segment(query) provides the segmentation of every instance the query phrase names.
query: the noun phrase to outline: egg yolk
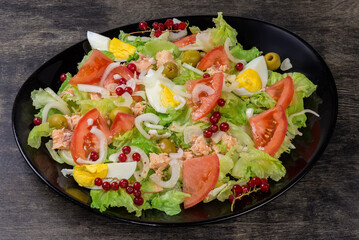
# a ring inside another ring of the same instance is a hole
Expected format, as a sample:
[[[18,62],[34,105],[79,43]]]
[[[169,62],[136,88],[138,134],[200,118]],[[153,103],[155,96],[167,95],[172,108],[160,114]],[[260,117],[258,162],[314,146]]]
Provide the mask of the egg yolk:
[[[239,81],[238,88],[242,88],[242,87],[246,89],[250,92],[255,92],[259,91],[262,87],[262,83],[261,79],[256,71],[252,69],[248,69],[244,71],[236,77],[236,81]]]
[[[161,99],[162,105],[166,108],[170,107],[168,106],[177,107],[180,103],[180,102],[174,99],[175,94],[167,87],[161,84],[161,86],[163,89],[161,93]]]
[[[116,38],[114,38],[110,41],[109,46],[109,51],[113,53],[116,59],[127,59],[129,56],[134,54],[137,48],[120,40]]]
[[[94,182],[96,178],[102,178],[102,179],[106,177],[108,173],[108,165],[106,164],[96,164],[92,165],[87,165],[75,166],[74,168],[74,172],[73,176],[76,182],[81,186],[91,187],[95,185]]]

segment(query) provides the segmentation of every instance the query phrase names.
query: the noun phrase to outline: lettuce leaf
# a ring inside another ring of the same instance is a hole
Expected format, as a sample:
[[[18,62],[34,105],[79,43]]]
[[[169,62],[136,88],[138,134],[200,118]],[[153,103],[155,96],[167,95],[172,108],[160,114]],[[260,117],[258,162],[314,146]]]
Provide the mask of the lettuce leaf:
[[[276,106],[276,101],[265,92],[260,92],[253,95],[248,98],[243,98],[247,103],[248,104],[247,107],[249,108],[253,108],[255,114],[258,114],[266,110]]]
[[[89,111],[94,108],[96,108],[104,115],[106,115],[110,113],[113,109],[117,108],[117,107],[114,102],[117,101],[120,103],[124,101],[122,98],[110,97],[112,98],[107,98],[95,100],[91,100],[89,99],[85,100],[81,100],[77,101],[77,105],[78,104],[82,115],[86,114]]]
[[[213,18],[213,22],[214,22],[216,27],[212,29],[211,28],[211,33],[212,41],[216,47],[217,46],[224,45],[226,39],[229,38],[230,40],[230,46],[233,46],[237,44],[237,38],[236,40],[237,35],[237,31],[228,24],[223,18],[222,12],[219,12],[217,18]]]
[[[28,142],[27,140],[28,145],[34,148],[38,149],[41,145],[41,138],[51,136],[53,130],[54,129],[49,127],[49,123],[47,122],[46,122],[34,127],[30,132],[28,138]]]
[[[229,130],[230,134],[238,140],[240,145],[249,146],[254,146],[254,143],[251,137],[251,135],[250,137],[243,128],[245,127],[243,126],[238,126],[230,122],[229,121],[229,126],[230,126]]]
[[[49,93],[44,90],[44,89],[41,88],[37,90],[33,90],[31,93],[31,97],[33,106],[37,109],[43,108],[47,103],[54,101],[56,101]]]
[[[190,119],[191,108],[187,106],[185,106],[181,109],[176,110],[172,107],[168,108],[166,113],[159,113],[153,108],[149,106],[147,106],[145,111],[147,112],[145,113],[152,113],[156,115],[160,118],[160,120],[159,124],[164,126],[168,126],[170,124],[174,121],[178,122],[182,125],[189,121]]]
[[[72,76],[72,74],[68,72],[67,74],[66,72],[66,79],[61,85],[57,93],[58,95],[65,90],[65,89],[68,85],[70,80],[71,80]]]
[[[131,45],[136,47],[138,52],[142,52],[143,49],[146,42],[151,41],[151,39],[145,39],[138,36],[133,40],[129,40],[128,38],[130,35],[121,30],[120,29],[119,40],[120,40]]]
[[[180,75],[172,79],[174,80],[172,80],[175,84],[180,85],[184,85],[187,81],[195,79],[199,79],[203,78],[202,76],[188,69],[183,67],[181,61],[177,61],[177,62],[180,67]]]
[[[244,50],[241,44],[238,44],[230,50],[230,52],[235,58],[239,59],[243,59],[249,62],[255,58],[260,56],[263,53],[256,48],[257,47],[252,47],[252,48],[248,50]]]
[[[173,190],[166,192],[166,193],[153,198],[151,202],[152,206],[152,208],[157,209],[161,211],[163,211],[168,215],[172,216],[177,214],[181,212],[180,204],[183,203],[183,202],[186,197],[190,197],[190,195],[186,193],[180,191],[174,190]]]
[[[226,99],[226,104],[222,107],[217,106],[215,107],[215,111],[219,111],[223,117],[230,120],[233,123],[239,125],[247,123],[246,112],[246,103],[243,101],[237,96],[235,94],[226,92],[222,92],[221,97],[222,98]]]
[[[181,53],[177,45],[174,44],[168,41],[161,39],[157,39],[146,43],[143,48],[142,53],[145,55],[150,56],[155,58],[157,53],[163,50],[169,50],[176,59]]]
[[[53,159],[57,162],[61,164],[65,162],[64,161],[61,157],[56,151],[57,150],[52,149],[53,143],[52,139],[51,141],[50,139],[46,144],[45,142],[45,146]]]
[[[220,165],[220,171],[218,180],[221,180],[226,177],[226,176],[232,169],[234,165],[234,163],[231,157],[227,156],[226,156],[228,153],[224,156],[222,156],[219,161]]]
[[[261,178],[267,178],[269,177],[276,181],[280,180],[286,173],[285,167],[282,165],[281,161],[268,155],[268,154],[253,147],[248,147],[248,152],[241,152],[237,161],[236,161],[231,173],[234,177],[238,178],[242,178],[248,180],[252,177],[257,176]]]

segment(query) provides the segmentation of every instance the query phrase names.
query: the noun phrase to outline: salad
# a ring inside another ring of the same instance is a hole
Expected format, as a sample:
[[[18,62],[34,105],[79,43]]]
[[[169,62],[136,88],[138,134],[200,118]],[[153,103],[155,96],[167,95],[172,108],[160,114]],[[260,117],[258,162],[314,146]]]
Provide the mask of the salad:
[[[139,216],[147,209],[157,209],[169,215],[175,215],[202,202],[206,203],[215,200],[232,202],[232,210],[234,203],[255,192],[270,192],[268,181],[279,181],[287,173],[279,157],[295,148],[291,141],[301,133],[298,129],[306,126],[306,113],[319,114],[305,108],[303,99],[309,97],[316,89],[316,85],[300,72],[285,72],[292,67],[289,59],[281,61],[279,55],[273,52],[264,54],[255,47],[245,50],[237,40],[237,31],[223,19],[222,13],[218,13],[218,17],[213,19],[214,27],[202,30],[177,19],[169,19],[164,23],[154,22],[150,28],[146,22],[139,23],[139,32],[127,33],[121,31],[118,37],[113,39],[91,32],[86,33],[92,49],[77,66],[79,71],[60,75],[62,83],[57,92],[49,88],[34,90],[31,94],[33,105],[38,111],[33,118],[34,126],[28,137],[28,145],[38,149],[43,141],[53,160],[65,166],[61,172],[65,177],[73,178],[79,186],[90,189],[91,206],[102,212],[111,207],[123,207]]]

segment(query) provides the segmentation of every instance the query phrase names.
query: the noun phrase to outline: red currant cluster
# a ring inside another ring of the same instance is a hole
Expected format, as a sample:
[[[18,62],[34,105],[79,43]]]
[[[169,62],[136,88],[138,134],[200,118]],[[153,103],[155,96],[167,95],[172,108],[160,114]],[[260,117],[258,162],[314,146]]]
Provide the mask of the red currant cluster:
[[[209,120],[212,124],[209,128],[204,131],[204,135],[207,139],[208,138],[212,137],[212,134],[217,132],[219,128],[222,132],[227,132],[229,129],[229,124],[225,122],[222,122],[218,127],[217,123],[218,123],[221,117],[221,116],[220,112],[216,111],[215,113],[214,111]],[[218,106],[222,107],[223,106],[225,105],[225,100],[221,98],[217,101]]]
[[[130,87],[124,87],[126,88],[119,87],[122,85],[126,85],[127,82],[126,79],[122,78],[120,78],[117,83],[119,85],[116,89],[116,93],[118,96],[122,96],[125,92],[128,92],[131,96],[133,92],[133,89]],[[131,72],[135,73],[137,77],[138,77],[140,73],[136,71],[137,69],[136,65],[133,63],[129,63],[127,66],[127,67]]]
[[[126,162],[127,160],[127,156],[131,151],[131,147],[129,146],[124,146],[122,149],[122,153],[120,154],[118,158],[120,162]],[[138,153],[136,152],[132,154],[132,159],[137,162],[141,160],[141,155]]]
[[[106,191],[111,190],[111,189],[116,191],[120,188],[125,189],[128,194],[133,194],[134,196],[133,202],[138,206],[143,204],[144,200],[141,196],[141,185],[139,182],[135,182],[131,187],[127,179],[121,179],[119,182],[115,181],[111,182],[104,181],[100,178],[96,178],[95,181],[95,185],[98,186],[102,186],[102,189]]]
[[[232,190],[233,194],[229,196],[228,200],[232,203],[236,202],[234,201],[240,200],[245,196],[249,195],[254,192],[260,191],[264,192],[268,192],[270,187],[266,178],[253,177],[247,184],[243,185],[242,186],[237,184],[232,187]],[[232,211],[233,209],[233,204],[232,205]]]
[[[164,30],[185,30],[187,26],[186,22],[174,23],[175,22],[171,19],[167,19],[163,25],[163,23],[153,22],[152,26],[152,30],[151,28],[150,31],[154,31],[154,36],[157,37],[161,36]],[[145,31],[148,29],[148,25],[147,22],[143,21],[139,23],[139,29],[143,31]]]

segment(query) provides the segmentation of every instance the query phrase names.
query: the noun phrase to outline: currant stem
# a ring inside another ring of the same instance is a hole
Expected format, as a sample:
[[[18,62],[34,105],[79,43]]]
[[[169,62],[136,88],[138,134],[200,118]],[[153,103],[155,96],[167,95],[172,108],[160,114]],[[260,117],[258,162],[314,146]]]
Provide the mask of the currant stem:
[[[232,213],[234,209],[234,205],[237,199],[238,201],[240,200],[245,196],[247,196],[255,192],[257,192],[261,190],[260,188],[255,188],[253,189],[252,190],[237,197],[233,199],[233,201],[231,205],[231,211]]]

